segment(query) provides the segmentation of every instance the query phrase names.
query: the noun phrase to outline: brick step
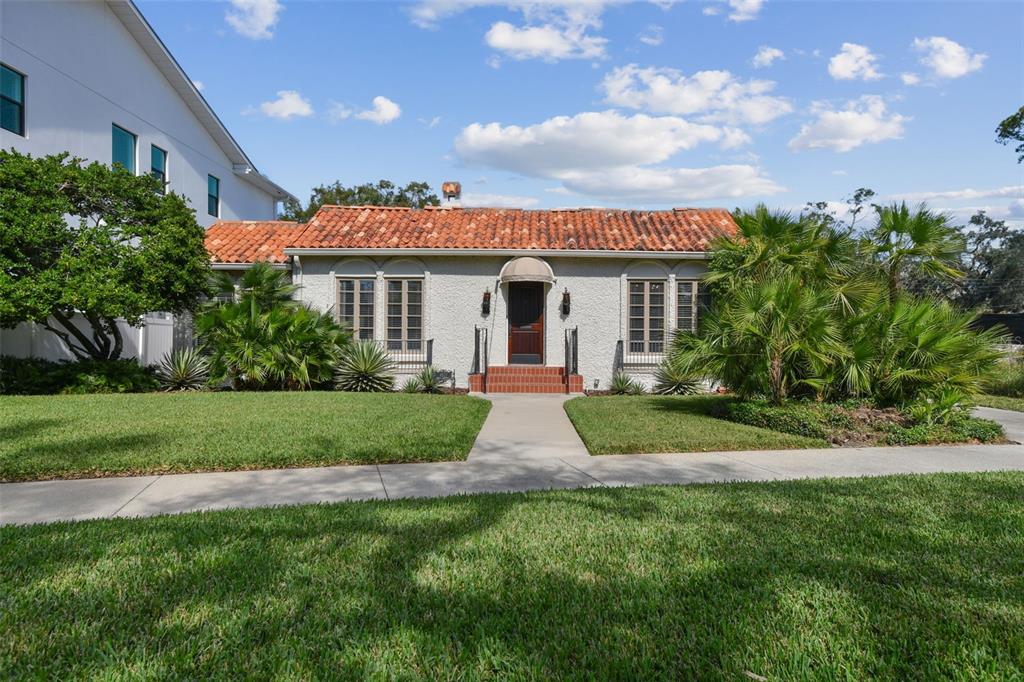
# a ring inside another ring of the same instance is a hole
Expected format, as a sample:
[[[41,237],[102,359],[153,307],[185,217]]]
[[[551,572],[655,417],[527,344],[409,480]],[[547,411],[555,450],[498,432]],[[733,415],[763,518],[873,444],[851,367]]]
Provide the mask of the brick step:
[[[488,393],[525,393],[548,394],[565,394],[567,391],[565,385],[540,385],[518,384],[490,384],[488,387]]]
[[[564,367],[545,367],[541,366],[535,367],[503,366],[489,367],[488,372],[490,376],[542,377],[560,377],[564,376]]]
[[[488,376],[486,384],[487,393],[539,393],[550,394],[583,393],[583,377],[579,375],[570,375],[567,379],[562,372],[556,375],[552,373],[536,373],[532,375],[512,374],[507,372],[496,375],[492,370]],[[484,388],[482,375],[470,375],[471,391],[482,392]]]

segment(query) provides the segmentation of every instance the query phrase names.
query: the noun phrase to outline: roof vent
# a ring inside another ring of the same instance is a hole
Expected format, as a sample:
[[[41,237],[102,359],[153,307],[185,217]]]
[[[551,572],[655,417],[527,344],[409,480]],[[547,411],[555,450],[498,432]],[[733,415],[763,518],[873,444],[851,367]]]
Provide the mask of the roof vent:
[[[442,194],[444,199],[450,201],[454,200],[457,201],[461,198],[461,184],[458,182],[448,181],[442,183]]]

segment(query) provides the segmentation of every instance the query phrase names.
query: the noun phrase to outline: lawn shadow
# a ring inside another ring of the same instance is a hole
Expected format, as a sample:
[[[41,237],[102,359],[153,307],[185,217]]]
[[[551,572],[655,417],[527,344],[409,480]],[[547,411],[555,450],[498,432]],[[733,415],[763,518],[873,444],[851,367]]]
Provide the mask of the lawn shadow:
[[[12,670],[39,669],[40,661],[74,666],[63,673],[88,674],[120,666],[177,677],[272,676],[291,670],[312,677],[391,677],[648,678],[737,677],[747,670],[770,677],[943,677],[973,665],[992,674],[1011,669],[1021,650],[1023,565],[1019,531],[1021,484],[987,475],[955,479],[973,514],[941,494],[917,508],[904,503],[915,494],[945,491],[922,478],[631,489],[602,489],[447,498],[442,500],[312,506],[286,510],[234,511],[130,521],[36,527],[13,530],[5,540],[24,549],[20,556],[0,552],[15,568],[11,585],[24,599],[0,618],[0,628],[15,636],[8,652]],[[42,564],[61,567],[64,580],[42,579],[27,570]]]

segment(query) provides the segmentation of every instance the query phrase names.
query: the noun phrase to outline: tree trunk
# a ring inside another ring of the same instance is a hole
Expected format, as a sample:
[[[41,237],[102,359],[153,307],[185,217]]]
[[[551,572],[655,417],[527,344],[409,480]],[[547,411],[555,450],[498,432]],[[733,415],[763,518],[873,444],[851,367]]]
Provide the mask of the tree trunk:
[[[889,298],[890,304],[894,304],[898,295],[899,287],[899,274],[898,269],[893,268],[890,272],[888,280]]]
[[[783,373],[781,357],[777,354],[773,354],[770,364],[770,377],[772,396],[772,401],[776,404],[781,404],[785,397],[785,393],[783,383]]]
[[[90,315],[84,315],[91,328],[91,338],[75,325],[72,318],[61,311],[54,311],[52,317],[61,328],[53,327],[48,321],[43,323],[44,327],[59,337],[68,347],[78,360],[95,359],[100,360],[119,359],[123,349],[123,339],[116,320]]]

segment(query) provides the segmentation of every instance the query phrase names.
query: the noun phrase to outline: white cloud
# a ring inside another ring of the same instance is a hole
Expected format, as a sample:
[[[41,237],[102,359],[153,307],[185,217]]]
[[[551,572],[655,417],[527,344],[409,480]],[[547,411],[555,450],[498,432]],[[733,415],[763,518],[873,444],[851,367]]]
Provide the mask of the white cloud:
[[[627,117],[615,111],[605,111],[555,117],[534,125],[523,127],[512,125],[474,123],[463,129],[455,141],[455,150],[464,160],[514,171],[528,175],[542,175],[583,168],[592,169],[663,162],[677,152],[690,149],[702,143],[718,142],[723,140],[724,132],[715,126],[692,123],[676,117],[655,117],[639,114]]]
[[[650,46],[658,46],[662,44],[664,40],[664,32],[661,26],[654,24],[650,24],[644,31],[638,35],[638,39],[643,43]]]
[[[877,70],[877,58],[868,47],[853,43],[843,43],[840,52],[831,58],[828,67],[828,72],[836,80],[876,80],[883,77]]]
[[[599,197],[630,201],[659,203],[680,205],[685,202],[719,199],[737,199],[775,194],[786,190],[761,173],[760,169],[749,165],[723,165],[707,168],[652,168],[630,167],[593,171],[575,171],[566,173],[560,178],[567,189],[573,192]]]
[[[753,166],[742,165],[695,168],[651,167],[665,162],[675,154],[703,143],[716,142],[729,146],[747,141],[742,131],[689,122],[677,117],[654,117],[641,114],[626,116],[612,110],[557,117],[529,126],[475,123],[463,129],[455,141],[455,150],[463,161],[545,179],[557,180],[569,191],[600,197],[667,203],[702,199],[771,194],[782,189]]]
[[[688,77],[676,70],[667,68],[641,68],[634,64],[612,70],[605,76],[601,85],[607,102],[619,106],[678,115],[702,114],[702,120],[732,123],[763,124],[793,110],[788,99],[769,95],[776,85],[773,81],[763,80],[742,81],[727,71],[700,71]]]
[[[732,10],[728,16],[729,20],[737,22],[749,21],[755,19],[763,6],[765,0],[727,0],[730,8]]]
[[[282,90],[277,92],[277,99],[261,103],[256,109],[250,108],[243,113],[247,114],[258,113],[270,118],[285,120],[311,116],[314,112],[312,105],[299,92],[292,90]]]
[[[560,59],[591,59],[603,57],[607,39],[599,37],[587,35],[584,28],[577,26],[567,26],[561,27],[550,24],[518,27],[503,21],[493,24],[485,36],[485,41],[490,47],[518,60],[538,58],[548,61],[556,61]]]
[[[401,114],[401,110],[398,104],[384,96],[377,96],[372,99],[373,108],[356,113],[355,117],[362,120],[370,121],[379,125],[387,124],[399,118]]]
[[[840,169],[838,170],[834,170],[830,173],[835,176],[847,176],[848,172],[845,170]]]
[[[1019,197],[1024,195],[1024,185],[1008,186],[986,189],[977,189],[969,188],[953,190],[915,192],[891,195],[892,199],[911,202],[932,201],[937,199],[958,200],[969,200],[987,198]]]
[[[847,152],[866,143],[876,143],[902,137],[905,123],[912,119],[895,113],[888,113],[885,102],[880,96],[868,95],[847,103],[844,109],[836,110],[821,102],[813,103],[811,112],[818,118],[811,123],[803,125],[798,135],[789,141],[790,150],[819,149],[830,149],[836,152]]]
[[[919,84],[921,80],[919,75],[915,73],[908,72],[900,73],[900,78],[904,85],[913,86]]]
[[[784,52],[780,49],[768,46],[761,46],[752,60],[752,65],[756,68],[762,68],[771,66],[774,61],[786,58]]]
[[[335,122],[344,120],[350,117],[353,112],[348,106],[342,103],[331,101],[331,107],[328,113],[328,117],[330,120]]]
[[[474,193],[468,192],[462,194],[460,202],[462,206],[469,207],[514,208],[527,208],[535,205],[539,202],[537,198],[533,197],[510,195],[483,193]]]
[[[707,5],[702,10],[702,14],[705,16],[716,16],[720,14],[720,8],[714,5]]]
[[[416,119],[428,129],[434,128],[441,123],[441,116],[435,116],[429,119],[423,118]]]
[[[203,82],[198,80],[192,80],[192,84],[197,90],[202,91],[204,90],[205,86]]]
[[[232,7],[225,15],[226,21],[236,32],[245,37],[258,40],[273,38],[273,29],[279,18],[279,14],[283,8],[278,0],[229,0]]]
[[[1013,218],[1018,219],[1024,219],[1024,199],[1016,199],[1008,206],[1008,215]]]
[[[946,79],[959,78],[982,68],[987,55],[974,52],[950,39],[943,37],[934,36],[927,38],[914,40],[912,45],[915,50],[924,54],[919,62],[929,69],[934,77]]]

